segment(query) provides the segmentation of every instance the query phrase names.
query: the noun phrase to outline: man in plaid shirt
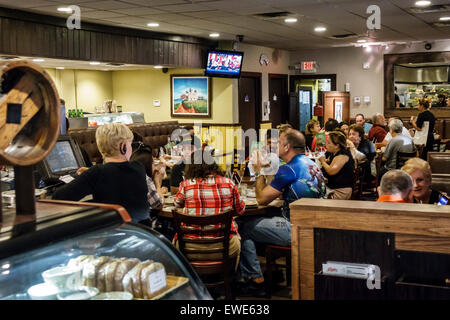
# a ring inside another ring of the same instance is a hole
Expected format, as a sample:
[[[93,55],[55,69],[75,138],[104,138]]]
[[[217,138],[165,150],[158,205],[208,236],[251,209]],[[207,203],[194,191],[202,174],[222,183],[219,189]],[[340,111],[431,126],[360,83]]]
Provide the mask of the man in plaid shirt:
[[[220,175],[220,170],[217,164],[213,160],[211,164],[207,164],[204,159],[202,150],[196,150],[191,157],[191,164],[187,164],[185,181],[181,182],[179,190],[174,200],[175,206],[180,208],[184,206],[183,213],[189,215],[211,215],[218,214],[229,209],[236,211],[239,215],[243,213],[245,208],[245,202],[241,201],[236,187],[230,179]],[[230,245],[230,256],[237,256],[239,259],[240,249],[240,238],[238,231],[237,225],[233,219],[231,226]],[[201,159],[203,163],[199,164],[193,163],[195,159]],[[209,259],[214,259],[213,254]],[[175,235],[174,241],[177,240]]]

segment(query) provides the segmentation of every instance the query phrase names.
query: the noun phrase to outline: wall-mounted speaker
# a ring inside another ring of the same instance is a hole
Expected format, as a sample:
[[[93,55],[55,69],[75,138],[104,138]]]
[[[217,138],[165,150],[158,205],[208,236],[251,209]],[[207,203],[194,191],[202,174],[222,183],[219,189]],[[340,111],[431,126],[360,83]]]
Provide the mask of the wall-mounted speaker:
[[[162,68],[162,72],[165,73],[169,72],[168,71],[168,68]]]

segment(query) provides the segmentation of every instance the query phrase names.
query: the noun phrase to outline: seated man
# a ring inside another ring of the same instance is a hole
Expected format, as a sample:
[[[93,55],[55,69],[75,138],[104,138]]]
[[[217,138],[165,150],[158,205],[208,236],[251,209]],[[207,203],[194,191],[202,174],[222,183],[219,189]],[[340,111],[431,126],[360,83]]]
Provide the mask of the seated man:
[[[407,202],[412,202],[413,198],[413,181],[410,175],[405,172],[401,170],[396,169],[388,172],[382,177],[380,185],[377,189],[380,196],[376,202],[398,202],[402,203]]]
[[[291,228],[289,218],[289,203],[304,197],[315,198],[324,197],[326,189],[323,176],[316,163],[305,156],[305,139],[302,133],[293,129],[288,129],[280,134],[278,145],[279,157],[287,163],[281,166],[270,185],[266,185],[264,177],[261,173],[261,161],[257,161],[254,167],[256,179],[256,198],[259,205],[266,205],[282,195],[285,202],[281,214],[273,216],[261,216],[245,217],[238,226],[242,237],[241,246],[241,259],[239,267],[240,275],[245,282],[241,289],[240,296],[259,296],[264,294],[264,280],[255,246],[255,242],[267,243],[285,246],[291,246]]]
[[[368,139],[373,142],[380,143],[384,141],[386,134],[387,136],[387,131],[385,130],[386,122],[385,118],[383,114],[377,113],[372,117],[373,125],[370,130],[368,134]]]
[[[392,139],[392,136],[390,132],[388,132],[383,141],[383,145],[386,146],[388,142]],[[408,137],[412,138],[410,133],[408,129],[404,126],[403,125],[402,134]],[[399,119],[401,121],[398,117],[392,117],[388,119],[388,125],[392,120],[396,119]]]
[[[389,124],[390,132],[393,138],[387,143],[386,149],[381,160],[386,162],[385,163],[381,170],[380,175],[381,176],[385,173],[390,170],[397,169],[397,152],[413,152],[416,150],[413,142],[411,138],[406,136],[402,134],[403,126],[402,122],[398,119],[393,119]]]

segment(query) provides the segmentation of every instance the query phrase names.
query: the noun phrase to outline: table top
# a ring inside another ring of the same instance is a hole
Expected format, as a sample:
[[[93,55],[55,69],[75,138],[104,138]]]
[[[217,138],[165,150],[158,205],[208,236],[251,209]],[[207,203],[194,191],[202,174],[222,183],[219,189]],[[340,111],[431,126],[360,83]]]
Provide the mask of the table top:
[[[262,215],[273,212],[277,210],[281,210],[281,208],[284,203],[284,201],[280,199],[276,199],[272,201],[272,202],[265,206],[261,205],[250,206],[246,207],[244,213],[240,216],[245,216]],[[173,197],[169,197],[165,199],[165,203],[158,215],[161,217],[172,218],[172,210],[176,208],[173,204]],[[250,198],[242,197],[242,200],[247,203],[256,203],[257,205],[255,198]]]

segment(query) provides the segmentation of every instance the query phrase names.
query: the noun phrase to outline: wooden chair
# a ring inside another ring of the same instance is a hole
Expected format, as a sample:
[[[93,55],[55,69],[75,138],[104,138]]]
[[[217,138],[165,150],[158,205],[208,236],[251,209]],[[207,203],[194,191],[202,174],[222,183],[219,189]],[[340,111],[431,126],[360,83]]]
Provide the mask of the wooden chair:
[[[414,152],[397,152],[396,164],[396,168],[399,169],[401,168],[408,159],[417,157],[418,156],[416,151]]]
[[[286,268],[286,280],[288,287],[291,283],[291,246],[280,246],[271,244],[267,244],[265,249],[266,265],[266,275],[265,282],[266,298],[269,299],[271,298],[272,288],[272,274],[275,267]],[[277,258],[278,259],[282,257],[286,258],[286,265],[276,263]]]
[[[186,257],[199,275],[208,289],[212,289],[221,285],[225,286],[225,296],[227,300],[233,299],[231,287],[232,277],[231,270],[235,269],[236,257],[229,257],[229,249],[230,231],[233,214],[233,210],[228,210],[216,215],[200,216],[192,216],[183,214],[173,209],[173,216],[178,239],[179,249]],[[221,254],[221,258],[216,260],[198,260],[190,259],[188,255],[193,254],[212,254],[217,253]],[[196,249],[188,248],[185,244],[197,244],[210,246],[212,248]],[[212,275],[220,275],[220,280],[216,281],[211,281],[206,277]],[[185,226],[190,225],[200,226],[199,229]],[[201,238],[191,238],[187,236],[193,236],[201,236]],[[218,235],[217,237],[211,238],[211,235]],[[209,228],[201,228],[207,226]]]

